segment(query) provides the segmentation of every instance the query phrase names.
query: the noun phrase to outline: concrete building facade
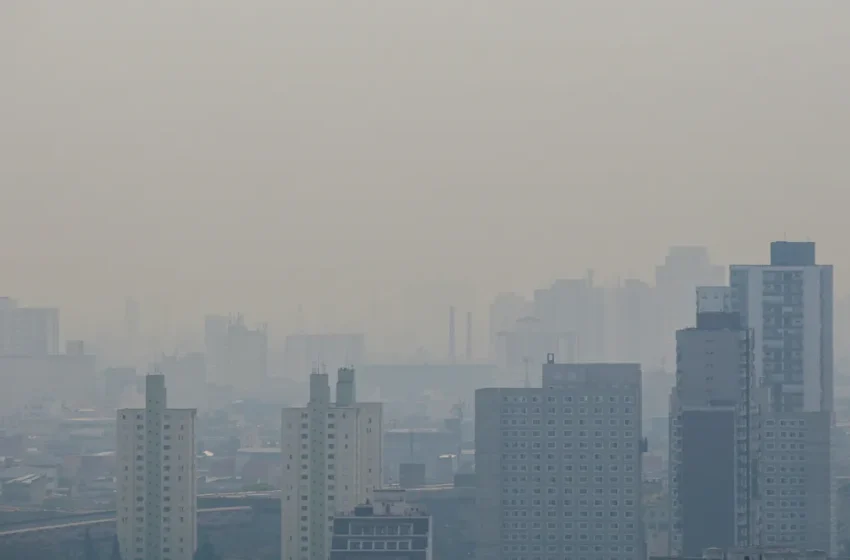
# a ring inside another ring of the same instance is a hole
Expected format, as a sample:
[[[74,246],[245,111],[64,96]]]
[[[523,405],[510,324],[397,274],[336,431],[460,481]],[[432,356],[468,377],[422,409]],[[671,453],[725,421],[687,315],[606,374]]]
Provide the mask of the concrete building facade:
[[[693,300],[696,286],[716,286],[724,284],[724,267],[712,264],[707,247],[697,246],[674,246],[669,248],[664,264],[656,266],[655,283],[658,308],[660,312],[660,331],[662,335],[662,359],[664,368],[670,371],[675,365],[675,343],[669,335],[679,329],[693,325]]]
[[[678,330],[676,334],[677,350],[676,385],[672,391],[670,405],[669,494],[671,518],[670,551],[672,555],[699,556],[703,550],[712,547],[726,548],[749,545],[755,515],[751,497],[752,468],[756,442],[753,414],[753,392],[751,331],[741,327],[739,314],[729,311],[730,289],[726,288],[697,288],[696,327]]]
[[[236,386],[241,392],[249,394],[259,394],[266,385],[268,376],[268,338],[265,324],[255,329],[247,328],[243,315],[237,314],[233,317],[212,315],[205,317],[205,337],[207,381],[220,386]]]
[[[642,505],[641,373],[639,364],[556,364],[552,355],[543,367],[543,388],[487,388],[476,391],[476,460],[478,531],[477,558],[484,560],[520,560],[573,558],[580,560],[637,560],[645,557]]]
[[[339,512],[348,511],[372,498],[374,490],[380,488],[382,477],[382,405],[378,403],[357,403],[356,398],[354,369],[339,369],[335,403],[331,399],[328,374],[314,372],[310,377],[310,399],[306,407],[288,408],[282,411],[282,451],[283,455],[281,520],[282,556],[284,560],[327,560],[330,551],[334,517]]]
[[[146,376],[146,405],[144,409],[120,409],[117,413],[117,499],[116,512],[117,534],[122,558],[126,560],[191,560],[197,547],[197,523],[194,427],[196,409],[168,409],[164,375],[156,374]]]
[[[334,520],[330,560],[363,560],[367,558],[371,560],[432,560],[432,519],[426,512],[405,502],[405,491],[392,489],[375,491],[373,502],[355,507],[353,511],[337,516]]]
[[[45,308],[19,307],[17,301],[11,298],[3,297],[0,301],[0,356],[48,356],[60,353],[60,339],[59,310],[55,308]]]
[[[758,404],[762,438],[758,471],[758,493],[755,497],[759,519],[755,545],[815,549],[834,552],[836,548],[836,533],[833,523],[832,459],[830,449],[833,403],[833,266],[816,264],[814,242],[781,242],[771,243],[770,265],[734,265],[729,268],[733,309],[739,313],[745,326],[753,331],[754,354],[753,371],[759,385]]]

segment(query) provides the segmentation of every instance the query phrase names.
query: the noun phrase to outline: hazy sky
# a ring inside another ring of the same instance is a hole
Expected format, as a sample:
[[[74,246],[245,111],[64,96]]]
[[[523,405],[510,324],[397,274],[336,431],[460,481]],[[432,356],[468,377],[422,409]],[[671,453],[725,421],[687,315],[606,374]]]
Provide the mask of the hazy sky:
[[[39,303],[59,303],[79,322],[88,310],[118,318],[125,293],[166,303],[174,320],[195,321],[201,311],[244,310],[255,318],[292,325],[299,301],[316,320],[335,327],[356,326],[367,313],[404,318],[403,301],[421,285],[474,286],[479,303],[501,290],[521,290],[594,267],[604,276],[635,274],[648,279],[670,244],[707,244],[718,263],[764,261],[771,238],[811,238],[819,243],[819,259],[836,263],[839,291],[847,290],[850,184],[850,2],[782,0],[719,1],[414,0],[233,0],[117,2],[113,0],[4,0],[0,5],[0,291]]]

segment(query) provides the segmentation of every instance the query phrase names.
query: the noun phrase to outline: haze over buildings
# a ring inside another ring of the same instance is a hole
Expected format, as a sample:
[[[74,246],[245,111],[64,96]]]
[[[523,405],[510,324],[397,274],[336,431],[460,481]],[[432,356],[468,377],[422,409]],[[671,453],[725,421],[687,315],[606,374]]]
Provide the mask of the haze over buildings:
[[[843,164],[846,78],[840,71],[850,44],[841,24],[850,13],[850,6],[765,0],[695,6],[660,0],[610,9],[594,2],[579,7],[553,1],[525,11],[509,0],[435,1],[415,6],[382,1],[380,10],[261,0],[245,11],[224,0],[210,0],[202,11],[169,5],[14,0],[6,3],[0,28],[3,87],[0,182],[5,203],[0,211],[0,251],[5,257],[4,291],[34,305],[61,304],[70,337],[89,339],[100,322],[122,326],[121,302],[131,293],[144,311],[141,322],[153,324],[163,304],[170,309],[172,328],[195,327],[196,317],[215,309],[238,309],[253,320],[274,324],[279,337],[295,331],[295,309],[302,303],[312,332],[362,332],[368,320],[375,341],[396,335],[395,309],[402,316],[424,316],[441,284],[472,280],[474,302],[440,297],[439,305],[470,309],[479,323],[477,348],[486,349],[486,307],[497,293],[511,289],[526,294],[558,278],[575,278],[595,269],[600,285],[619,276],[654,282],[654,269],[669,245],[709,245],[716,263],[757,262],[765,244],[780,237],[819,239],[822,258],[840,268],[850,265],[839,240],[846,237],[841,203],[850,173]],[[406,326],[417,334],[410,350],[444,343],[442,308],[437,323]],[[845,294],[850,285],[839,278],[836,291]],[[422,286],[412,298],[405,285]]]
[[[166,560],[320,560],[361,557],[533,560],[641,560],[648,557],[769,558],[778,546],[788,556],[850,558],[850,294],[847,205],[850,104],[850,3],[787,0],[596,2],[485,0],[410,2],[143,2],[5,0],[0,15],[0,558]]]
[[[365,503],[382,484],[382,463],[383,421],[381,404],[357,402],[356,396],[355,370],[340,368],[337,377],[335,400],[331,401],[329,378],[326,373],[310,374],[310,399],[306,407],[285,408],[282,413],[281,446],[284,467],[281,485],[282,559],[287,560],[309,559],[320,560],[330,557],[335,515],[342,512],[353,512],[355,507]]]

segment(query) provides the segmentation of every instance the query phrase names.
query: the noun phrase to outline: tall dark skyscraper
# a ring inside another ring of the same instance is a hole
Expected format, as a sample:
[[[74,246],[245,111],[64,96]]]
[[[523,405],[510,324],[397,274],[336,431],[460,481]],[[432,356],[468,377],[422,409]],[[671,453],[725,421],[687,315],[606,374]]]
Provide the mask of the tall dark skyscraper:
[[[752,380],[751,332],[741,326],[740,316],[731,310],[731,290],[727,287],[697,288],[696,327],[678,330],[676,334],[676,385],[671,393],[669,473],[671,523],[670,552],[678,556],[699,557],[705,549],[712,547],[727,549],[737,546],[748,546],[754,517],[750,487],[752,464],[751,458],[753,427],[750,411]]]

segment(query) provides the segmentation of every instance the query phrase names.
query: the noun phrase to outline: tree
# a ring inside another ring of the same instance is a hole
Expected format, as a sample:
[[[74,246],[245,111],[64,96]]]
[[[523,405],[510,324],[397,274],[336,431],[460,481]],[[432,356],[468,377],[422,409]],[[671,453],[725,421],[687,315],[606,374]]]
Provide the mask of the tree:
[[[111,551],[110,560],[121,560],[120,547],[118,539],[116,534],[113,540],[112,553]]]
[[[99,560],[96,548],[92,539],[89,529],[87,528],[85,532],[83,544],[83,556],[84,560]]]

